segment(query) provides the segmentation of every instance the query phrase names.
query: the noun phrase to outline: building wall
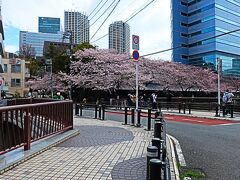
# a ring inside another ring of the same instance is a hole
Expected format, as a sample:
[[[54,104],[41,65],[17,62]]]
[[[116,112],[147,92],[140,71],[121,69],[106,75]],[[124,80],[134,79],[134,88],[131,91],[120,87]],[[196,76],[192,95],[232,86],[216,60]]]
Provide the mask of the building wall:
[[[25,77],[29,75],[29,70],[30,69],[26,68],[26,64],[25,60],[18,59],[14,58],[9,59],[7,58],[3,58],[3,65],[4,73],[2,73],[2,78],[3,76],[4,80],[3,90],[12,94],[14,94],[18,91],[23,98],[24,94],[24,93],[28,91],[28,88],[25,87]],[[15,67],[15,68],[13,67],[14,65]]]
[[[40,57],[44,56],[43,55],[43,53],[44,41],[61,42],[63,41],[63,33],[54,34],[50,33],[39,33],[23,31],[20,31],[19,42],[19,48],[23,47],[27,45],[30,45],[35,51],[35,56]],[[32,53],[34,53],[33,51]]]
[[[117,21],[111,24],[110,23],[109,30],[109,49],[115,49],[120,53],[124,53],[129,54],[130,52],[130,29],[128,24],[121,21]]]
[[[71,32],[71,43],[78,44],[84,43],[85,42],[89,42],[89,23],[88,16],[85,15],[79,12],[71,11],[65,11],[64,14],[64,31],[67,32]]]
[[[240,55],[240,46],[238,42],[240,42],[240,31],[223,36],[211,39],[207,39],[230,31],[235,30],[240,28],[240,0],[177,0],[172,0],[172,46],[175,47],[181,46],[182,42],[187,44],[187,47],[174,49],[172,55],[173,61],[200,66],[207,66],[216,68],[216,62],[217,58],[221,58],[223,61],[223,71],[229,70],[233,68],[232,63],[234,59],[239,59]]]
[[[39,17],[38,20],[38,32],[45,33],[51,33],[58,34],[56,33],[60,32],[60,18],[46,17]]]

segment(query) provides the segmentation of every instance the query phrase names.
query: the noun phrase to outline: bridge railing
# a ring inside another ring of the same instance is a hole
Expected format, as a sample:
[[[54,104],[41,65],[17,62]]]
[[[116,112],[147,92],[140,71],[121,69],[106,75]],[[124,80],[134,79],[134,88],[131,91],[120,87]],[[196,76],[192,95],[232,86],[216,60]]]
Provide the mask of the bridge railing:
[[[55,102],[38,103],[34,104],[30,104],[11,106],[7,106],[0,108],[0,154],[2,154],[19,147],[24,146],[25,151],[26,150],[30,149],[30,143],[51,135],[57,133],[73,128],[73,107],[72,101],[53,101]]]

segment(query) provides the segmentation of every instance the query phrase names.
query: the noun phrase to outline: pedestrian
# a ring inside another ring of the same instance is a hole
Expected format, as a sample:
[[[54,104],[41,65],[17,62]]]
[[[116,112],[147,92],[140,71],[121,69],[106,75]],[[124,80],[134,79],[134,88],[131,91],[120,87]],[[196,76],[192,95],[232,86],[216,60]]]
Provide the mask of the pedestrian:
[[[151,97],[152,105],[152,109],[157,109],[157,95],[154,93],[152,93]]]
[[[228,115],[226,114],[230,113],[230,106],[231,106],[233,102],[232,98],[234,97],[233,93],[231,92],[227,89],[224,93],[223,96],[222,100],[223,98],[223,106],[225,110],[225,113],[223,114]]]
[[[133,106],[132,99],[132,95],[130,94],[128,94],[127,98],[127,102],[128,106]]]

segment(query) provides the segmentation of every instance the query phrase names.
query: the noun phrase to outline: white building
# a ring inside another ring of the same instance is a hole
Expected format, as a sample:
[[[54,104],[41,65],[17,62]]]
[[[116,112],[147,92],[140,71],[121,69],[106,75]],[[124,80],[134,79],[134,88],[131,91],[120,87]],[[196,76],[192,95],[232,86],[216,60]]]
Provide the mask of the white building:
[[[89,42],[89,23],[88,16],[76,11],[65,11],[64,14],[64,31],[66,32],[70,32],[71,34],[71,43],[76,44],[80,44],[85,42]]]
[[[109,30],[109,49],[115,49],[120,53],[124,53],[129,54],[130,52],[130,28],[128,24],[123,22],[124,21],[117,21],[111,24],[110,23]]]

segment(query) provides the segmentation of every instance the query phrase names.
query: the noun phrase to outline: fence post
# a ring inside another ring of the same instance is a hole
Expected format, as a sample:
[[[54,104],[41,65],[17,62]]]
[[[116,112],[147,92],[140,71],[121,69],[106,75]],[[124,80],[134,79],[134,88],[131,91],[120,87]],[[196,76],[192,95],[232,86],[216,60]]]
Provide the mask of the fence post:
[[[181,113],[181,103],[180,102],[178,107],[179,109],[179,113]]]
[[[139,108],[137,111],[137,122],[136,127],[141,127],[141,121],[140,123],[141,117],[141,110]]]
[[[147,130],[150,131],[151,129],[151,109],[149,107],[148,112],[148,117]]]
[[[150,165],[149,170],[150,170],[149,175],[149,179],[152,180],[162,180],[162,174],[163,162],[161,160],[157,159],[151,159],[149,163],[149,167]]]
[[[215,116],[217,117],[220,116],[220,109],[218,108],[220,108],[218,104],[217,104],[216,108],[216,112]],[[218,112],[219,112],[219,113],[218,114]]]
[[[157,155],[158,151],[157,147],[149,145],[147,148],[147,170],[146,177],[147,175],[146,179],[149,180],[150,179],[149,174],[149,164],[151,159],[156,158],[157,158]]]
[[[98,105],[95,105],[95,119],[97,119],[97,117]]]
[[[79,113],[79,107],[77,103],[75,105],[75,115],[78,115]]]
[[[223,104],[222,109],[223,113],[223,117],[225,117],[226,113],[226,106],[227,105]]]
[[[25,117],[24,115],[24,141],[26,144],[24,146],[24,150],[30,150],[31,136],[31,127],[30,116],[26,115]]]
[[[191,103],[189,103],[189,114],[191,114]]]
[[[134,120],[135,116],[134,118],[135,110],[133,109],[131,109],[131,117],[132,117],[131,121],[131,125],[134,125]]]
[[[101,119],[101,109],[102,109],[101,105],[99,105],[99,119]]]
[[[233,104],[231,104],[230,107],[231,118],[233,118]]]
[[[187,104],[183,103],[183,113],[186,114],[186,105]]]
[[[83,106],[84,105],[80,104],[80,116],[82,116]]]
[[[102,120],[105,120],[105,105],[102,105]]]

